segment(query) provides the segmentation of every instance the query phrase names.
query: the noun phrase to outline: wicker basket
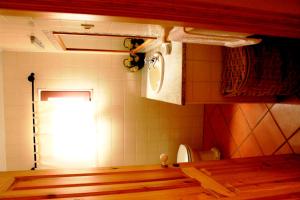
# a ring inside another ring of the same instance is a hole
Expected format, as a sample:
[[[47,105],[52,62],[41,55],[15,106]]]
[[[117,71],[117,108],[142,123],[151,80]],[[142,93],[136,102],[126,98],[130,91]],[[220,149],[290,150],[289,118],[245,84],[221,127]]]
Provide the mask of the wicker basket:
[[[283,39],[265,38],[263,42],[257,45],[235,48],[223,48],[223,60],[222,85],[222,94],[226,96],[280,96],[285,95],[287,96],[300,94],[300,58],[299,41],[292,40],[294,41],[292,43],[290,39]]]

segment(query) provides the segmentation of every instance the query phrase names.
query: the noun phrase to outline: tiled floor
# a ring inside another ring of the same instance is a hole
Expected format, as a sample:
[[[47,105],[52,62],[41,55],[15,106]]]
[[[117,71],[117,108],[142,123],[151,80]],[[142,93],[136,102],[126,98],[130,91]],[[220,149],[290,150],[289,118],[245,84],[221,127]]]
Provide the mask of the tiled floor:
[[[229,158],[246,157],[277,154],[300,153],[300,105],[274,104],[220,104],[218,105],[213,104],[209,105],[205,105],[204,118],[204,125],[203,146],[204,150],[207,150],[214,146],[220,149],[223,158]]]

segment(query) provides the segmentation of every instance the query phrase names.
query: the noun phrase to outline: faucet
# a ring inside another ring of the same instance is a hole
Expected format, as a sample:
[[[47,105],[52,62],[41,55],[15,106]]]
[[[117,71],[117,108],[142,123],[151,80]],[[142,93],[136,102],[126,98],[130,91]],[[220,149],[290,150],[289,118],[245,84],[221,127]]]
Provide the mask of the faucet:
[[[155,68],[155,65],[158,60],[159,60],[159,56],[152,56],[149,58],[145,58],[144,60],[145,64],[149,65],[148,66],[149,71],[151,66],[152,67]]]

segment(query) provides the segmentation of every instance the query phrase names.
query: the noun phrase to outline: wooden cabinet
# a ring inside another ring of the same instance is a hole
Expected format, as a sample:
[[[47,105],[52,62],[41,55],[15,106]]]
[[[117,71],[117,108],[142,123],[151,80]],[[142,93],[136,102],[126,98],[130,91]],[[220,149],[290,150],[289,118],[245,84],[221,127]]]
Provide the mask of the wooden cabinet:
[[[160,166],[146,166],[76,170],[47,170],[27,171],[5,172],[0,172],[0,199],[45,199],[49,198],[60,199],[108,199],[112,200],[123,199],[147,199],[151,200],[156,199],[228,199],[296,199],[300,198],[300,155],[281,155],[275,156],[248,158],[242,158],[229,160],[213,161],[209,161],[197,163],[180,164],[180,167],[169,166],[167,169]]]
[[[222,63],[222,48],[224,47],[218,46],[205,45],[193,44],[185,44],[183,48],[185,53],[184,55],[183,74],[183,96],[185,99],[185,104],[212,103],[227,103],[250,102],[276,102],[275,98],[265,97],[224,97],[221,92],[221,85]]]

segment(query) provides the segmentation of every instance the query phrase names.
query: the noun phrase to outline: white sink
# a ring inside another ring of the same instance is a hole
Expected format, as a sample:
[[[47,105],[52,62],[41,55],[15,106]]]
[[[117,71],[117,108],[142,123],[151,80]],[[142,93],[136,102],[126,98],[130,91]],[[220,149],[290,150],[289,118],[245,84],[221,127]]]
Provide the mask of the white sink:
[[[154,47],[153,49],[147,52],[144,61],[145,61],[145,65],[141,72],[142,72],[141,89],[141,96],[151,99],[170,103],[180,105],[184,104],[182,96],[182,85],[183,81],[182,77],[183,61],[183,44],[179,42],[172,42],[171,51],[166,51],[162,45]]]
[[[160,52],[156,52],[150,57],[150,61],[148,65],[148,81],[152,90],[157,93],[159,92],[162,86],[163,81],[164,77],[164,58]]]

